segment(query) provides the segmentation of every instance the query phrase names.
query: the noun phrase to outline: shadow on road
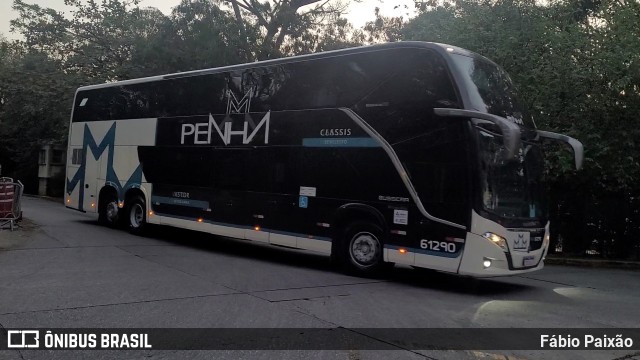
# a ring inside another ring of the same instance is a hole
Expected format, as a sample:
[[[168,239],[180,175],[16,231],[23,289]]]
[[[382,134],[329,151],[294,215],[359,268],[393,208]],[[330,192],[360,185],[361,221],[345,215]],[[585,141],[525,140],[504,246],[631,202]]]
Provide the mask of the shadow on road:
[[[147,230],[144,237],[164,242],[168,245],[185,247],[222,254],[284,265],[288,266],[325,271],[339,272],[340,270],[332,264],[329,257],[306,251],[282,246],[262,244],[245,240],[233,239],[201,232],[176,228],[168,226],[152,225]],[[498,279],[477,279],[425,269],[417,269],[401,266],[397,266],[374,277],[378,280],[387,281],[423,288],[485,297],[490,296],[497,296],[530,291],[536,287],[505,282]],[[102,227],[96,220],[79,220],[76,222]],[[113,231],[125,231],[123,230],[113,229]]]
[[[417,269],[396,267],[389,275],[389,280],[408,285],[427,288],[449,292],[487,297],[494,297],[537,290],[537,288],[531,286],[520,284],[516,284],[502,281],[497,278],[491,279],[479,279],[425,269]]]

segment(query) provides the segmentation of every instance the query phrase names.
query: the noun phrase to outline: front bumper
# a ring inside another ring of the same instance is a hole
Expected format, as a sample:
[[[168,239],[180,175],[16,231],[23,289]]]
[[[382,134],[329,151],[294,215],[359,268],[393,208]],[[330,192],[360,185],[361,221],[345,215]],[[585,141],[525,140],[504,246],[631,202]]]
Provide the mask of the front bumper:
[[[532,251],[514,251],[506,252],[486,238],[482,236],[472,233],[468,233],[465,244],[465,248],[458,272],[459,274],[477,277],[491,277],[515,275],[539,270],[544,267],[544,258],[547,252],[547,244],[543,245],[540,249]],[[484,266],[487,259],[492,264],[489,266]]]

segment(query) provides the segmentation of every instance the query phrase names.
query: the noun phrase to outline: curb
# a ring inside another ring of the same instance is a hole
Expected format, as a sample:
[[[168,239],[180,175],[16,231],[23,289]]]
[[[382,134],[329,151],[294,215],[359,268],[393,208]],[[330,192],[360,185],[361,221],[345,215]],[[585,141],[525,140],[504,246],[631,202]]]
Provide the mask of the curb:
[[[546,265],[555,265],[578,266],[582,267],[605,268],[612,268],[632,270],[640,270],[640,262],[632,261],[615,260],[597,259],[568,258],[557,257],[548,257],[544,260]]]

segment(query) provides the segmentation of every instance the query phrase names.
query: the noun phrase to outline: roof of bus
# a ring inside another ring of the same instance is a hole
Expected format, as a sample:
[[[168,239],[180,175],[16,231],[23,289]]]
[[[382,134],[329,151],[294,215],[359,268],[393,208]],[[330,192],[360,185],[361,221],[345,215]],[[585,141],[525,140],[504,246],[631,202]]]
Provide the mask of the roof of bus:
[[[89,90],[102,88],[163,80],[175,78],[185,77],[216,73],[250,68],[261,67],[285,63],[304,61],[327,57],[374,51],[391,48],[428,48],[435,49],[473,56],[479,56],[479,55],[465,49],[450,45],[438,43],[414,41],[388,43],[357,47],[289,57],[268,60],[251,63],[246,63],[221,67],[189,71],[148,77],[91,85],[80,87],[77,91]]]

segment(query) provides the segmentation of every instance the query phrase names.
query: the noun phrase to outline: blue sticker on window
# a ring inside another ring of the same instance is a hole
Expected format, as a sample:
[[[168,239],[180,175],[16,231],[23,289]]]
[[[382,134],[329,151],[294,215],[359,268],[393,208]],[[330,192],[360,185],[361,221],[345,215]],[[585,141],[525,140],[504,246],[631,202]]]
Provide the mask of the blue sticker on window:
[[[307,208],[308,206],[308,197],[306,196],[300,196],[299,199],[299,207],[302,208]]]

